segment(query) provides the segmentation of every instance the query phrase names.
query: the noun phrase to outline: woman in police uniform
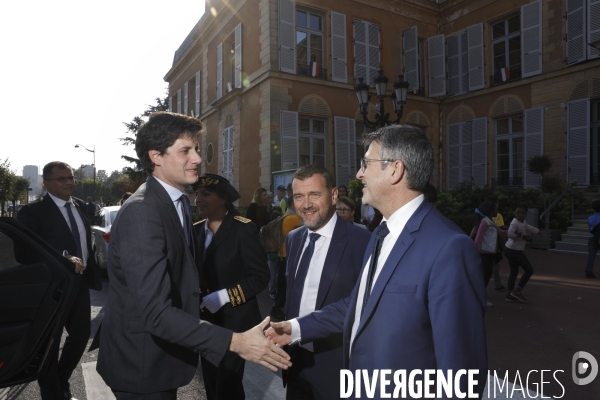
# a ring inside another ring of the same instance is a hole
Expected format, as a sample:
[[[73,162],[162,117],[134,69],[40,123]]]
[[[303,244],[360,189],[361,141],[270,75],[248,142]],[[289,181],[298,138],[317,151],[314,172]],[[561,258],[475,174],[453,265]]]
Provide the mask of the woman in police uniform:
[[[193,187],[196,191],[196,205],[199,213],[206,218],[195,224],[197,239],[196,261],[200,272],[202,298],[200,307],[202,319],[237,332],[244,332],[262,321],[256,296],[267,287],[270,277],[266,255],[257,235],[257,228],[250,220],[236,215],[233,202],[240,198],[239,192],[224,177],[208,173],[199,177],[198,181]],[[245,399],[242,381],[244,369],[244,360],[234,353],[227,352],[220,365],[216,367],[205,359],[201,359],[203,376],[208,400]]]

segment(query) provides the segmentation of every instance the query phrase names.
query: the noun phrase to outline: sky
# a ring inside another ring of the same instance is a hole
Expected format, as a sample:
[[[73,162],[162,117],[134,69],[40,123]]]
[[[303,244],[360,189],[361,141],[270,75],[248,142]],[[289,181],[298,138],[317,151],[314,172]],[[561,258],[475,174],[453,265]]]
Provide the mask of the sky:
[[[106,170],[108,174],[129,165],[120,155],[136,156],[132,146],[123,146],[119,139],[128,136],[123,122],[128,122],[145,110],[147,105],[155,103],[155,97],[165,97],[168,84],[162,79],[172,66],[174,53],[204,13],[204,0],[175,0],[168,2],[152,0],[107,0],[100,2],[65,0],[33,0],[29,1],[4,1],[0,7],[0,72],[2,91],[0,98],[0,108],[4,117],[0,129],[0,164],[8,158],[11,165],[10,169],[20,175],[24,165],[37,165],[41,168],[50,161],[64,161],[76,168],[83,164],[93,164],[94,154],[74,145],[79,144],[95,150],[97,170]]]

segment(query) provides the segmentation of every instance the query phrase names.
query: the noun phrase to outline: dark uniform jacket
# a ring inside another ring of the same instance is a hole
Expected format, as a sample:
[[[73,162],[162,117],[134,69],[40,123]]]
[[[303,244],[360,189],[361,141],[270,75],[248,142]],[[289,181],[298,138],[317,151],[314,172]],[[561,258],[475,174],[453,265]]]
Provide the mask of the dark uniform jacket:
[[[201,314],[201,318],[237,332],[244,332],[261,322],[261,316],[256,296],[267,287],[270,277],[270,272],[268,268],[266,254],[258,238],[256,226],[248,219],[228,213],[225,217],[207,249],[204,249],[206,219],[194,225],[198,240],[196,262],[201,274],[201,286],[203,295],[226,288],[231,300],[213,315],[205,308]]]
[[[69,226],[60,210],[52,198],[47,193],[41,201],[29,204],[23,207],[19,212],[17,216],[18,221],[26,226],[38,235],[61,254],[65,250],[71,255],[77,254],[75,241]],[[86,232],[88,257],[82,279],[87,288],[95,290],[102,290],[102,281],[101,272],[96,262],[94,252],[91,245],[91,233],[90,222],[85,212],[85,203],[79,199],[71,197],[75,205],[75,209],[79,214],[84,223]],[[19,259],[24,260],[30,255],[23,254],[17,249]]]

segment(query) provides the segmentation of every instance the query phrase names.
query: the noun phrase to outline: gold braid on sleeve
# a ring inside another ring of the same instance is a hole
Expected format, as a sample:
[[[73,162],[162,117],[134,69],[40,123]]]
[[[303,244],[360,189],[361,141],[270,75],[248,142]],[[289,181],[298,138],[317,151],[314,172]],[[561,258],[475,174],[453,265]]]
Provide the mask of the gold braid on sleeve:
[[[246,301],[243,291],[240,285],[238,284],[237,286],[226,290],[229,296],[232,307],[235,307],[245,303]]]

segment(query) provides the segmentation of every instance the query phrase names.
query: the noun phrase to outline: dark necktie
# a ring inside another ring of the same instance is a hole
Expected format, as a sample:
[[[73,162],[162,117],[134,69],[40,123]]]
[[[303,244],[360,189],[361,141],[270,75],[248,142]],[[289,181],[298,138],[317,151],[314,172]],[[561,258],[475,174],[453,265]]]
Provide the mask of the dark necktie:
[[[82,246],[81,241],[79,230],[74,216],[71,207],[71,201],[67,201],[65,204],[65,207],[67,210],[68,215],[72,233],[76,246],[77,257],[83,260]]]
[[[307,274],[313,253],[314,253],[315,243],[321,236],[316,233],[310,233],[309,238],[310,240],[301,258],[294,280],[288,311],[287,319],[295,318],[299,316],[299,312],[301,299]]]
[[[385,221],[381,223],[381,224],[376,234],[376,239],[374,247],[374,251],[371,257],[369,267],[366,286],[363,298],[363,302],[361,312],[361,319],[366,308],[370,295],[372,288],[374,276],[377,269],[377,265],[378,259],[385,237],[389,234],[389,230]]]
[[[182,205],[183,213],[183,225],[184,235],[193,257],[195,258],[195,246],[194,239],[192,231],[192,223],[191,208],[189,200],[186,194],[183,194],[180,199]]]

